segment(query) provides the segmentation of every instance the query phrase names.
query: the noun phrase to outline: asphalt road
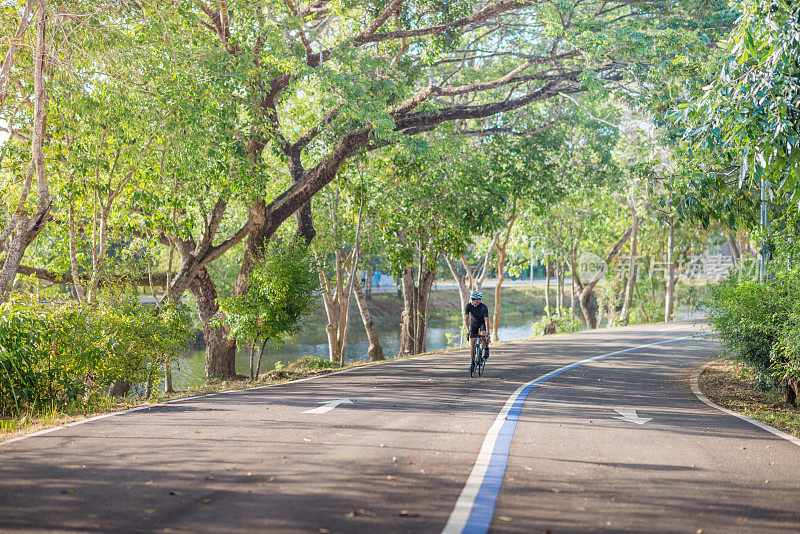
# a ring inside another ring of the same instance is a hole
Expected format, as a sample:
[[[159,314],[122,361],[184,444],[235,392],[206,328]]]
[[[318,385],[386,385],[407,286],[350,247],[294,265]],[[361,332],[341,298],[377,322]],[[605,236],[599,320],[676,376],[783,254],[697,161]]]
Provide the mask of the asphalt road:
[[[715,354],[718,346],[709,338],[677,339],[702,332],[688,322],[609,330],[494,346],[484,377],[470,379],[464,351],[387,363],[280,386],[192,399],[114,416],[0,446],[0,532],[442,532],[447,523],[449,531],[502,532],[798,532],[800,528],[800,447],[701,403],[689,389],[689,373]],[[532,379],[596,355],[600,358],[531,384]],[[340,399],[351,400],[322,413],[303,413]],[[665,343],[602,358],[604,354],[660,342]]]

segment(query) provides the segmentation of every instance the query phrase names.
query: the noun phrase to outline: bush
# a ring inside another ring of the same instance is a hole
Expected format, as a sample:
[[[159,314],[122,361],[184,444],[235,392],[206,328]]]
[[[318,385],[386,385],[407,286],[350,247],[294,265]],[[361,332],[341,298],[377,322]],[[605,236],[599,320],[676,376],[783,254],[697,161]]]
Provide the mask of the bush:
[[[550,334],[571,333],[581,331],[582,324],[578,317],[573,314],[569,309],[566,309],[563,317],[559,318],[554,315],[551,320],[545,316],[537,323],[532,324],[533,337],[541,337]]]
[[[164,363],[176,357],[185,346],[190,334],[185,313],[171,307],[160,311],[140,305],[134,294],[121,298],[107,297],[96,306],[82,306],[75,303],[43,303],[33,298],[19,295],[0,306],[0,415],[16,417],[23,413],[40,413],[53,409],[61,411],[84,410],[96,404],[103,396],[105,387],[119,380],[150,386],[159,378]]]
[[[758,386],[763,389],[775,387],[781,379],[800,376],[800,321],[797,316],[800,311],[800,290],[797,283],[800,276],[800,268],[774,266],[769,280],[763,284],[754,281],[732,278],[710,286],[706,304],[711,322],[725,345],[737,359],[750,366],[758,375]]]

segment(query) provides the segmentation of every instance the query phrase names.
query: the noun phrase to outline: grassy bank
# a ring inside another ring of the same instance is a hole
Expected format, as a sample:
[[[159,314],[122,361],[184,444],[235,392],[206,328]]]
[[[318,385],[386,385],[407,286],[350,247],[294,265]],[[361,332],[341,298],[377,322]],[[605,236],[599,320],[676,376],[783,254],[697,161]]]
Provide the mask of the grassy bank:
[[[95,405],[90,412],[61,413],[54,411],[36,416],[26,415],[17,419],[0,419],[0,441],[40,430],[64,425],[99,415],[119,411],[138,406],[159,404],[167,401],[224,392],[278,384],[363,366],[376,365],[397,359],[375,362],[363,361],[350,363],[342,367],[320,358],[308,356],[280,369],[274,369],[264,373],[256,381],[240,375],[234,378],[222,380],[212,380],[202,386],[179,392],[154,396],[147,403],[136,399],[110,400],[106,403]],[[399,359],[413,358],[420,355],[404,357]],[[440,350],[435,352],[446,352],[446,350]]]
[[[758,376],[743,364],[730,360],[722,360],[707,367],[699,376],[699,384],[702,391],[708,398],[719,405],[757,420],[790,434],[800,437],[800,410],[786,404],[783,392],[777,390],[763,391],[757,387]]]

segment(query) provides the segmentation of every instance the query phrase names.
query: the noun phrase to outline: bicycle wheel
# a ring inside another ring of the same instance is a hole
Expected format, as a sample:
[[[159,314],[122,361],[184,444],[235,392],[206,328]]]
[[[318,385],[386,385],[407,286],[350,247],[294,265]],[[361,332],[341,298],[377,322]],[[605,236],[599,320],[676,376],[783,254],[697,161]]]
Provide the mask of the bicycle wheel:
[[[481,346],[479,352],[479,357],[477,365],[478,373],[479,377],[482,376],[485,366],[486,360],[485,355],[485,351],[488,349],[481,342]]]
[[[471,356],[470,373],[470,377],[474,377],[475,375],[476,363],[476,357],[479,353],[478,351],[478,347],[477,343],[472,347]]]

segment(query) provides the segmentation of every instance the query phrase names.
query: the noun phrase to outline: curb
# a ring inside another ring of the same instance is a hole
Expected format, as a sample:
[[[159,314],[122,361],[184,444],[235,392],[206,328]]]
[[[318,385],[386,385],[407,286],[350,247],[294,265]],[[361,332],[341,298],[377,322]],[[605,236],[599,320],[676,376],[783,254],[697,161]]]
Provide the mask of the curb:
[[[692,377],[690,382],[691,390],[700,401],[711,407],[745,421],[794,444],[800,447],[800,439],[766,424],[718,405],[706,397],[701,391],[699,387],[699,376],[711,365],[722,360],[718,359],[707,363],[695,372]]]

